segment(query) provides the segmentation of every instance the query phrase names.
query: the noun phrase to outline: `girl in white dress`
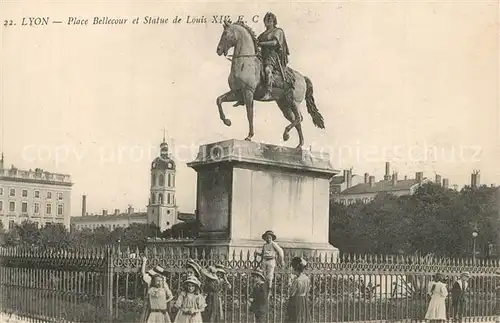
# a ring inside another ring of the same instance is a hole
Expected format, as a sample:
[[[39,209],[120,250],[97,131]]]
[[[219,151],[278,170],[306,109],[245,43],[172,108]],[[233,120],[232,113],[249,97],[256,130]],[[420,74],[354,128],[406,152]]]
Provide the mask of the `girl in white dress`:
[[[183,283],[183,291],[179,294],[178,298],[175,303],[175,307],[178,308],[178,312],[175,318],[174,323],[202,323],[202,318],[201,314],[204,310],[206,306],[205,296],[201,294],[201,289],[200,291],[201,284],[199,280],[194,276],[189,276]]]
[[[445,301],[448,294],[446,285],[442,282],[443,278],[442,274],[438,273],[437,272],[435,281],[430,286],[428,293],[431,298],[429,304],[425,319],[431,322],[442,322],[446,321],[446,306]]]

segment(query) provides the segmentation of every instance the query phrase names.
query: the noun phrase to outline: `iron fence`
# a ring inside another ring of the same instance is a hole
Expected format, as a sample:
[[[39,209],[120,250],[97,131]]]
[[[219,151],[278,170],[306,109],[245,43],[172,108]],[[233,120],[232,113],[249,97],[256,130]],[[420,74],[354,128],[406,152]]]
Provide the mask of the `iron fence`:
[[[343,256],[336,260],[318,255],[304,256],[309,262],[306,274],[310,276],[312,285],[309,295],[309,301],[313,322],[408,321],[423,321],[428,302],[427,287],[433,274],[440,272],[446,277],[450,291],[452,282],[463,272],[467,271],[471,274],[466,316],[475,320],[488,320],[493,317],[497,300],[495,291],[500,283],[494,275],[500,263],[496,260],[481,261],[442,259],[412,256]],[[58,322],[138,322],[144,303],[145,288],[140,271],[142,262],[138,251],[107,249],[35,252],[20,248],[0,250],[0,304],[2,312],[43,321]],[[216,254],[178,246],[146,250],[145,254],[148,259],[148,268],[159,265],[167,270],[167,282],[176,296],[180,290],[181,281],[185,276],[184,264],[188,258],[198,259],[201,265],[222,264],[228,268],[228,279],[233,288],[223,291],[224,322],[253,322],[253,316],[249,310],[249,297],[251,290],[250,272],[259,266],[259,261],[250,254]],[[269,301],[268,322],[285,322],[289,285],[293,277],[289,268],[281,267],[276,270],[274,283]],[[285,264],[296,254],[287,253]],[[448,298],[447,306],[451,314],[451,303]],[[175,315],[174,308],[170,308],[171,318]]]

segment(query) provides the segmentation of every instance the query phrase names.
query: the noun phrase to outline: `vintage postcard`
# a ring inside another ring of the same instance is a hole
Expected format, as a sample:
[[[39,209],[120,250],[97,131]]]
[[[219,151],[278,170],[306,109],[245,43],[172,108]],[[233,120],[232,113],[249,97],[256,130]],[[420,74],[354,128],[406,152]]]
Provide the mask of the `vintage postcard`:
[[[500,209],[499,0],[471,1],[233,1],[0,1],[0,322],[205,322],[390,322],[500,321]]]

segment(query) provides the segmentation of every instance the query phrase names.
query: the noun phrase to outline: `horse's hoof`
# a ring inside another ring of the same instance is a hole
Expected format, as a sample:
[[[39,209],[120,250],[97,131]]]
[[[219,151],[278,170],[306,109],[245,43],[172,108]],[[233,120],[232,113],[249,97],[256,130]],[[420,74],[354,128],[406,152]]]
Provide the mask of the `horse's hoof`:
[[[301,151],[302,147],[302,144],[300,144],[295,147],[298,151],[300,149]]]
[[[251,138],[249,137],[247,137],[243,140],[247,141],[251,141]]]
[[[290,136],[289,135],[286,131],[284,134],[283,132],[283,140],[286,141],[288,140]]]
[[[224,119],[223,122],[226,126],[231,126],[231,122],[230,119]]]

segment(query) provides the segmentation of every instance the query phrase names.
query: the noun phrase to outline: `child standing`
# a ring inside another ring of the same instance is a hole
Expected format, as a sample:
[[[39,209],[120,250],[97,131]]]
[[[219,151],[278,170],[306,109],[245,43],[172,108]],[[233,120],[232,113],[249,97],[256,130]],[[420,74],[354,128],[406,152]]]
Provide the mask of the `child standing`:
[[[255,314],[255,323],[262,323],[266,322],[266,318],[268,306],[268,286],[269,285],[265,284],[266,279],[264,273],[259,269],[251,273],[254,279],[254,284],[250,299],[251,305],[249,310]]]
[[[175,318],[174,323],[202,323],[202,319],[201,312],[203,312],[206,306],[205,298],[200,292],[201,282],[194,276],[189,276],[183,283],[183,291],[179,294],[178,298],[175,303],[175,307],[179,310]]]
[[[255,255],[261,256],[261,269],[265,272],[268,283],[268,287],[271,288],[273,283],[274,275],[275,268],[277,263],[276,260],[278,260],[283,265],[284,253],[282,249],[275,241],[277,237],[270,229],[262,235],[262,239],[266,241],[263,246],[261,253],[255,252]]]
[[[143,256],[143,262],[141,270],[144,280],[148,286],[145,302],[145,306],[141,322],[152,323],[170,323],[171,320],[167,310],[167,305],[173,298],[172,292],[164,280],[164,269],[159,266],[157,266],[153,269],[147,272],[145,271],[147,259]]]
[[[232,285],[227,281],[226,272],[223,266],[220,265],[210,266],[206,269],[200,270],[205,278],[205,282],[203,290],[206,295],[206,309],[202,314],[204,323],[218,323],[224,321],[222,298],[223,290],[225,288],[230,289]]]

